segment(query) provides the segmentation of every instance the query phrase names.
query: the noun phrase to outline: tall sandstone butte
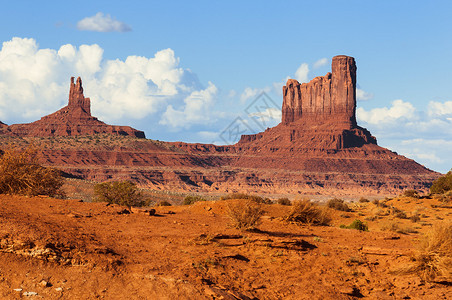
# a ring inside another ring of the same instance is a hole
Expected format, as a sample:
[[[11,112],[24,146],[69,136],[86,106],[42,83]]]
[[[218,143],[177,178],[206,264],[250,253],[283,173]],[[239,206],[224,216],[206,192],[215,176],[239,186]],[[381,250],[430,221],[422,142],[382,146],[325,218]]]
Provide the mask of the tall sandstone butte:
[[[295,121],[301,120],[305,122],[326,123],[333,123],[337,126],[341,126],[345,128],[352,128],[357,126],[355,117],[356,103],[356,67],[354,58],[342,55],[333,57],[332,64],[332,73],[328,73],[324,76],[314,78],[311,82],[301,84],[297,81],[293,79],[289,79],[283,89],[282,124],[288,124]]]
[[[7,127],[0,128],[0,133],[15,136],[45,137],[52,136],[65,136],[88,135],[104,133],[145,138],[144,132],[135,129],[128,126],[123,126],[109,125],[99,120],[91,115],[91,103],[89,98],[85,98],[83,92],[82,81],[80,77],[77,78],[76,83],[74,83],[74,77],[71,78],[68,105],[62,108],[56,112],[43,117],[39,120],[31,123],[23,124],[14,124]]]

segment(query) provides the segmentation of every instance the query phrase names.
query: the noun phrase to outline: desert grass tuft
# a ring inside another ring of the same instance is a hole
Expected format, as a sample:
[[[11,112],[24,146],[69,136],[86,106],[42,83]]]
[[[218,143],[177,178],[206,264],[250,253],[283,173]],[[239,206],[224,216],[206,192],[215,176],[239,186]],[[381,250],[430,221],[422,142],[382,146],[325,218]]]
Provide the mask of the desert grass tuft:
[[[227,209],[228,207],[228,216],[230,219],[232,226],[238,229],[245,230],[252,230],[257,228],[261,221],[261,218],[264,213],[264,211],[261,204],[254,201],[250,199],[239,199],[228,203]]]
[[[403,274],[417,274],[423,281],[439,281],[452,282],[452,221],[444,221],[446,222],[437,223],[425,236],[419,243],[419,249],[417,253],[412,256],[412,263],[396,271],[396,273]]]
[[[325,207],[320,207],[310,201],[305,199],[305,200],[294,201],[292,208],[288,215],[284,216],[284,220],[293,223],[301,224],[318,225],[327,225],[331,222],[331,218],[328,209]]]

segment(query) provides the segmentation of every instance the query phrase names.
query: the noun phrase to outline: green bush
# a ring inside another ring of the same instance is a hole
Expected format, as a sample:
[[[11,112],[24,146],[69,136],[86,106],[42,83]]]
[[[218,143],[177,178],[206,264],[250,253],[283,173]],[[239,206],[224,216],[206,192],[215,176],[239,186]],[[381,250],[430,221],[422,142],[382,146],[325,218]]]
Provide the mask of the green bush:
[[[277,201],[278,204],[283,205],[290,206],[292,205],[291,201],[287,198],[279,198]]]
[[[196,202],[202,201],[206,201],[207,200],[199,196],[187,196],[184,198],[183,205],[191,205],[195,203]]]
[[[368,231],[368,226],[360,220],[359,219],[355,219],[351,224],[347,226],[346,225],[342,225],[339,227],[349,229],[354,229],[362,231]]]
[[[336,210],[348,212],[351,211],[347,204],[341,199],[336,198],[328,200],[327,205],[330,208],[336,209]]]
[[[452,171],[449,171],[448,173],[443,176],[442,176],[435,180],[430,188],[430,192],[433,194],[442,194],[448,191],[452,190]]]
[[[22,151],[8,150],[4,151],[0,158],[0,193],[10,194],[27,195],[32,196],[43,195],[63,197],[64,193],[60,190],[64,182],[60,171],[50,168],[44,167],[38,164],[37,155],[37,151],[34,147],[30,147]]]
[[[135,206],[142,206],[145,204],[143,200],[143,196],[138,189],[135,184],[129,181],[115,181],[111,182],[107,182],[96,184],[94,187],[95,201],[100,202],[107,202],[111,204],[116,204],[130,207]]]

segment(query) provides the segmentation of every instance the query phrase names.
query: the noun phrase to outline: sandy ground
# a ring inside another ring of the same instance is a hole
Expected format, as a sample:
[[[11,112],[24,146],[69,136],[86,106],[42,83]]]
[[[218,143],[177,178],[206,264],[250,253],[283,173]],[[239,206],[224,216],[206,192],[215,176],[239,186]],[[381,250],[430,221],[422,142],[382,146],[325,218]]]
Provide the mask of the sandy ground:
[[[437,200],[404,198],[386,201],[386,205],[395,206],[406,213],[408,218],[416,213],[421,216],[418,222],[398,218],[371,202],[352,204],[353,212],[332,211],[333,219],[331,226],[301,226],[284,222],[280,217],[286,214],[290,207],[275,204],[264,206],[266,212],[258,231],[251,232],[241,231],[231,227],[226,213],[228,201],[200,202],[190,206],[156,207],[157,214],[153,216],[138,212],[124,215],[122,207],[100,203],[86,203],[75,200],[63,200],[40,197],[0,196],[0,298],[9,299],[217,299],[452,299],[452,287],[446,283],[424,283],[415,275],[397,275],[391,272],[408,263],[410,256],[416,249],[416,242],[436,222],[452,218],[451,207],[437,207]],[[369,224],[369,232],[338,228],[342,224],[349,224],[357,217]]]

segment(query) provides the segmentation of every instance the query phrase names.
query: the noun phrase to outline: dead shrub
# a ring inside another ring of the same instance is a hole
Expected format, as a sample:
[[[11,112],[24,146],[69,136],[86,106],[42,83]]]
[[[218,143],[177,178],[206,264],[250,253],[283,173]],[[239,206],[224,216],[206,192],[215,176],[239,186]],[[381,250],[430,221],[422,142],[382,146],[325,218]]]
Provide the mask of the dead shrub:
[[[60,189],[64,182],[60,171],[52,168],[43,167],[38,163],[37,156],[37,148],[30,147],[23,151],[15,150],[8,150],[4,151],[0,159],[0,193],[24,195],[32,196],[43,195],[63,197],[64,195]]]
[[[250,230],[254,229],[259,225],[261,221],[261,217],[264,213],[264,211],[261,204],[249,199],[241,199],[228,203],[227,207],[228,209],[228,217],[230,218],[232,226],[238,229],[245,230]]]
[[[336,210],[349,212],[351,210],[348,206],[344,201],[344,200],[336,198],[335,198],[328,200],[327,205],[330,208],[332,208]]]
[[[289,222],[313,225],[327,225],[331,222],[331,218],[327,209],[328,208],[321,208],[317,205],[306,199],[293,202],[291,210],[288,215],[283,219]]]
[[[291,201],[287,198],[280,198],[277,200],[277,204],[283,205],[290,206],[292,205]]]
[[[409,190],[404,190],[402,194],[402,196],[407,197],[409,197],[419,199],[420,197],[419,192],[413,189],[407,189]]]
[[[452,282],[452,221],[437,223],[425,236],[419,243],[419,252],[412,256],[412,263],[406,267],[398,270],[397,273],[404,274],[417,274],[423,281],[441,281]]]

